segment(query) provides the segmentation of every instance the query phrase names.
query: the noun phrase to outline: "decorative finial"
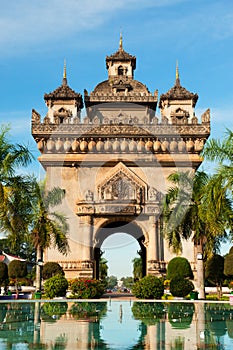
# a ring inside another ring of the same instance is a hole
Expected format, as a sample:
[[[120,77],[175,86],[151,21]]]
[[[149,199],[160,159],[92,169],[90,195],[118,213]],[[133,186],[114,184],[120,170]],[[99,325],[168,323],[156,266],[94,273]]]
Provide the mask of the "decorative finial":
[[[67,81],[66,68],[66,59],[64,59],[64,63],[63,74],[63,85],[67,85]]]
[[[66,59],[64,59],[64,65],[63,78],[67,78],[66,73]]]
[[[176,62],[176,84],[180,84],[179,74],[178,63],[178,59]]]
[[[123,44],[122,31],[120,34],[119,48],[121,51],[123,48]]]
[[[178,59],[176,62],[176,80],[179,79],[179,74],[178,63]]]

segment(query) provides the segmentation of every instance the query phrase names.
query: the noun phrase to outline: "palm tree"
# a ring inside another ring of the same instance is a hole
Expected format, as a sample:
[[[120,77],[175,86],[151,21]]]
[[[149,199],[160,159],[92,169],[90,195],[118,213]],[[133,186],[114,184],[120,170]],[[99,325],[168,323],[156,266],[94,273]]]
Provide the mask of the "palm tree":
[[[232,209],[231,202],[227,197],[226,193],[222,195],[221,201],[216,201],[216,193],[213,187],[214,180],[205,173],[199,171],[194,174],[188,172],[171,174],[168,178],[173,184],[166,194],[163,205],[164,225],[164,231],[170,247],[172,247],[175,253],[182,251],[182,239],[192,239],[196,247],[197,253],[200,257],[197,261],[197,288],[201,299],[205,298],[204,277],[204,260],[209,256],[218,250],[221,240],[227,237],[226,230],[232,217]]]
[[[108,272],[108,264],[107,266],[108,261],[104,258],[102,257],[100,258],[99,267],[99,279],[103,281],[106,281],[107,276]]]
[[[206,159],[210,161],[217,162],[217,167],[215,170],[215,185],[219,183],[221,184],[221,189],[228,192],[228,196],[229,194],[232,198],[233,192],[233,132],[227,128],[226,133],[226,138],[222,140],[211,139],[206,143],[204,148],[202,154]]]
[[[143,276],[143,268],[142,257],[140,256],[140,257],[136,257],[132,260],[133,264],[133,273],[134,279],[135,281],[141,279]],[[139,255],[140,255],[140,251],[139,253],[138,251]]]
[[[67,234],[69,229],[66,219],[62,213],[51,211],[51,209],[61,204],[64,197],[64,192],[62,189],[55,187],[47,192],[45,189],[45,182],[40,183],[34,180],[32,192],[33,199],[32,203],[33,207],[32,227],[31,232],[37,258],[36,273],[36,289],[41,290],[41,264],[43,261],[43,256],[44,250],[50,247],[56,247],[61,254],[68,254],[69,248]]]
[[[28,148],[19,144],[15,145],[9,142],[7,138],[9,130],[9,127],[5,126],[1,126],[0,129],[0,230],[6,233],[10,242],[11,239],[11,248],[13,253],[16,253],[19,248],[20,244],[24,241],[25,235],[28,229],[28,225],[30,221],[30,201],[31,199],[29,193],[30,180],[28,176],[19,175],[15,173],[19,168],[27,166],[33,158]]]

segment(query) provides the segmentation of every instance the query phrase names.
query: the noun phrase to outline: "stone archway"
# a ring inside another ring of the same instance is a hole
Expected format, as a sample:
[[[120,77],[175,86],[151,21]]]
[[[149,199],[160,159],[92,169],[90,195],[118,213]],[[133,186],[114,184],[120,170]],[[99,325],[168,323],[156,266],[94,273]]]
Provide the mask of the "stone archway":
[[[125,221],[120,218],[114,221],[108,220],[97,230],[95,237],[96,244],[93,249],[94,261],[94,278],[99,279],[99,262],[101,255],[101,247],[106,238],[116,233],[121,232],[128,234],[135,238],[140,246],[141,254],[143,265],[143,276],[147,275],[146,274],[146,267],[147,255],[146,248],[144,244],[145,240],[145,235],[144,237],[143,231],[135,222]]]
[[[177,66],[175,84],[170,90],[162,94],[158,100],[158,89],[151,93],[144,84],[134,79],[134,71],[136,67],[136,57],[123,50],[122,41],[117,52],[105,58],[109,78],[97,84],[93,91],[84,90],[84,99],[87,117],[81,118],[81,111],[84,105],[82,95],[74,91],[68,84],[65,67],[61,86],[43,96],[48,109],[44,118],[36,111],[32,109],[32,133],[41,154],[39,160],[46,171],[47,189],[58,187],[64,189],[65,199],[59,209],[68,217],[70,251],[65,257],[52,248],[47,250],[44,257],[44,261],[56,261],[62,265],[67,278],[88,277],[98,274],[95,268],[98,252],[105,236],[105,231],[111,234],[120,230],[124,232],[126,227],[130,227],[128,231],[131,235],[137,225],[144,229],[136,239],[145,236],[140,242],[146,254],[144,261],[146,273],[160,276],[165,273],[167,263],[174,255],[163,236],[163,218],[161,214],[162,197],[170,186],[168,176],[175,171],[196,171],[202,161],[200,154],[210,133],[210,110],[208,109],[201,116],[200,120],[196,117],[195,110],[198,95],[187,90],[181,85]],[[196,264],[196,254],[193,241],[184,243],[183,254],[191,263]],[[156,110],[158,101],[161,113],[157,117]],[[123,67],[123,76],[122,69],[118,70],[119,65]]]

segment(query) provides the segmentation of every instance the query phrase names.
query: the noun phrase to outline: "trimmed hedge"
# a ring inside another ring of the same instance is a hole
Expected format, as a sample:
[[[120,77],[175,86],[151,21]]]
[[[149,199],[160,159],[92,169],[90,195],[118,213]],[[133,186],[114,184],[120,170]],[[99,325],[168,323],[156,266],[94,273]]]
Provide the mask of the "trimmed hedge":
[[[60,275],[56,275],[46,280],[46,281],[44,284],[44,289],[46,296],[50,298],[51,299],[55,297],[62,297],[66,296],[66,292],[68,288],[68,282],[64,276]]]
[[[175,257],[169,261],[167,268],[167,279],[171,279],[177,276],[185,278],[188,278],[193,279],[193,274],[190,263],[189,262],[186,258],[182,257]]]
[[[170,282],[170,290],[171,294],[175,297],[183,297],[187,296],[190,292],[194,290],[194,285],[191,281],[187,279],[182,277],[177,276],[173,278],[172,278]]]
[[[132,292],[137,298],[142,299],[161,299],[164,293],[164,285],[162,280],[157,277],[152,275],[149,275],[144,277],[138,281],[133,285]]]
[[[58,263],[54,262],[48,262],[43,266],[42,273],[42,278],[45,280],[50,278],[56,275],[60,274],[60,275],[64,276],[64,272],[62,268]]]

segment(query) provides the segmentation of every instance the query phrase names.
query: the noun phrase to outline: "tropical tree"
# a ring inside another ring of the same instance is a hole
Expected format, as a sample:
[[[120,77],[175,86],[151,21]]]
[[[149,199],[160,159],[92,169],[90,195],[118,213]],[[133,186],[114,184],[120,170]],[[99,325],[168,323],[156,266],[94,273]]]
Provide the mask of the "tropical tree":
[[[47,191],[45,187],[46,185],[45,181],[39,184],[36,180],[32,182],[32,203],[33,211],[31,233],[34,246],[36,250],[37,261],[36,270],[36,289],[41,290],[41,279],[43,256],[44,250],[50,247],[57,248],[60,253],[67,254],[69,249],[67,234],[69,229],[66,218],[63,214],[56,211],[52,211],[53,208],[58,206],[62,201],[65,195],[63,190],[57,187]]]
[[[230,249],[228,254],[225,256],[224,263],[224,274],[227,278],[231,278],[232,280],[233,276],[233,247],[230,248],[232,249]]]
[[[31,218],[30,203],[31,200],[29,188],[30,184],[30,177],[24,175],[20,175],[16,172],[22,167],[26,167],[31,161],[33,157],[27,147],[19,144],[13,145],[8,139],[9,127],[5,126],[1,126],[0,129],[0,230],[6,234],[9,246],[11,247],[11,253],[18,253],[24,242],[27,242],[28,226]]]
[[[220,299],[222,296],[222,286],[225,278],[224,271],[224,259],[221,255],[215,254],[212,257],[207,260],[206,269],[206,278],[217,286],[217,290],[218,298]]]
[[[7,286],[9,282],[8,270],[8,266],[4,262],[0,262],[0,286],[4,286],[5,293],[7,290]]]
[[[223,188],[228,190],[231,197],[233,193],[233,156],[232,158],[233,152],[233,133],[230,129],[226,129],[226,136],[223,140],[215,139],[211,139],[206,143],[204,148],[202,154],[205,158],[205,159],[216,163],[217,167],[215,173]]]
[[[105,258],[101,257],[100,259],[99,266],[99,279],[103,281],[106,281],[108,271],[108,267],[107,262],[108,262]]]
[[[134,280],[136,281],[142,278],[143,276],[143,264],[141,256],[140,257],[136,257],[132,260],[133,264],[133,272]]]
[[[197,254],[199,257],[197,260],[197,287],[200,298],[205,298],[204,279],[204,260],[214,252],[218,251],[221,242],[227,235],[226,230],[232,217],[232,210],[231,203],[226,193],[222,193],[221,201],[216,197],[217,193],[213,185],[213,179],[204,172],[198,171],[195,173],[186,172],[180,173],[178,172],[170,175],[168,179],[173,184],[168,190],[165,196],[163,205],[164,225],[164,231],[170,247],[172,247],[173,251],[178,254],[182,251],[182,239],[192,239],[196,247]]]
[[[116,276],[110,275],[112,276],[108,276],[106,279],[107,287],[108,289],[112,289],[117,286],[117,280],[118,280]]]
[[[8,268],[8,273],[10,278],[15,280],[16,295],[17,294],[18,296],[18,282],[20,278],[26,277],[27,273],[27,263],[24,261],[17,260],[13,260],[9,263]]]

